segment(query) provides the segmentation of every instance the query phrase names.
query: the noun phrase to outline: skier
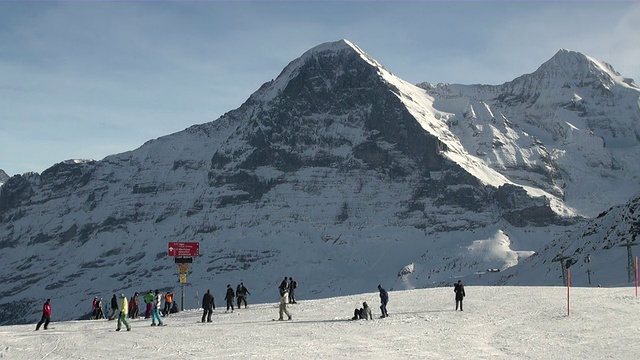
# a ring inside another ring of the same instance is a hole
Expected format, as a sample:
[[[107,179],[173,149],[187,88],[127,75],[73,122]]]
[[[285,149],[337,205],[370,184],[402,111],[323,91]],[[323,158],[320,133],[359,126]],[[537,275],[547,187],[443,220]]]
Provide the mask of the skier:
[[[297,282],[290,277],[289,278],[289,303],[292,304],[296,304],[294,293],[296,288],[297,288]]]
[[[47,330],[51,315],[51,303],[50,305],[51,300],[47,299],[43,306],[42,316],[40,321],[38,322],[35,330],[37,331],[44,323],[44,329]]]
[[[456,305],[456,312],[458,309],[458,304],[460,308],[460,311],[463,311],[463,300],[466,295],[465,293],[464,286],[461,281],[462,280],[458,280],[458,282],[454,285],[454,289]]]
[[[111,299],[111,306],[112,312],[109,318],[109,320],[114,320],[116,317],[116,313],[118,310],[118,303],[116,294],[113,294],[113,296]]]
[[[372,312],[370,308],[366,302],[363,302],[363,307],[359,309],[357,307],[354,311],[354,315],[352,319],[353,320],[363,319],[368,320],[373,320],[372,313]]]
[[[288,316],[288,320],[291,320],[292,318],[290,314],[287,309],[287,305],[289,302],[288,290],[285,288],[281,297],[281,300],[279,306],[279,319],[277,320],[281,321],[284,320],[282,315],[286,314]]]
[[[281,297],[282,297],[285,290],[288,290],[289,286],[288,284],[288,280],[286,276],[285,276],[279,287],[279,292]]]
[[[379,294],[381,302],[381,307],[380,305],[381,313],[382,313],[381,318],[383,318],[388,317],[387,308],[388,300],[389,300],[387,291],[380,285],[378,285]]]
[[[121,324],[124,324],[127,330],[128,331],[132,330],[127,320],[129,307],[127,298],[125,294],[121,294],[121,310],[119,315],[118,320],[116,331],[120,331],[121,329]]]
[[[143,297],[143,301],[145,302],[146,306],[145,315],[145,319],[147,319],[151,317],[151,315],[153,307],[154,296],[152,290],[148,290],[150,291]]]
[[[237,287],[236,291],[237,303],[237,307],[239,310],[243,301],[246,309],[247,307],[247,303],[246,298],[247,300],[247,295],[250,295],[250,293],[246,287],[244,285],[242,281]]]
[[[165,326],[165,325],[162,320],[160,314],[160,310],[162,302],[162,293],[161,295],[157,289],[156,288],[155,293],[155,294],[153,299],[151,317],[152,317],[152,322],[151,326]],[[157,325],[156,323],[156,319],[158,323]]]
[[[230,308],[232,313],[234,310],[234,306],[233,301],[235,297],[234,291],[230,284],[229,285],[228,283],[225,297],[227,308],[228,309],[224,312],[228,312]]]
[[[207,320],[207,322],[212,322],[211,318],[213,310],[215,309],[214,298],[212,294],[211,295],[210,290],[207,290],[207,291],[203,298],[202,302],[204,311],[202,317],[201,322],[205,323],[205,316]]]

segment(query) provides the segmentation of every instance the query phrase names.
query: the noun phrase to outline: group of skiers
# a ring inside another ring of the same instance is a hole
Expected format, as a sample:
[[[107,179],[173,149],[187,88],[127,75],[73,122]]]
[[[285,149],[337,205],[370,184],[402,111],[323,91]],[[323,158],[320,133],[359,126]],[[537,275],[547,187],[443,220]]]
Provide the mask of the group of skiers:
[[[144,295],[143,300],[146,304],[145,318],[152,318],[151,326],[165,326],[161,316],[167,316],[171,313],[178,312],[177,303],[173,301],[173,293],[168,291],[164,296],[156,289],[154,293],[151,289]],[[116,331],[120,331],[123,324],[129,332],[131,327],[127,319],[134,319],[138,317],[139,307],[139,293],[135,292],[129,301],[124,293],[120,295],[120,303],[115,293],[111,300],[111,306],[112,312],[108,320],[113,320],[118,312],[118,319]],[[298,283],[291,277],[284,277],[279,287],[280,299],[278,320],[283,321],[286,314],[288,320],[293,319],[287,308],[287,304],[296,304],[294,293]],[[237,302],[237,308],[240,309],[242,302],[247,309],[246,298],[250,293],[244,283],[240,281],[235,290],[228,283],[225,297],[227,308],[225,312],[234,311],[234,298]],[[202,306],[204,310],[201,322],[212,322],[211,317],[215,306],[214,297],[208,289],[202,300]],[[455,302],[455,310],[463,311],[462,301],[466,295],[463,283],[459,280],[454,284]],[[37,322],[36,331],[43,325],[47,330],[51,317],[51,299],[47,299],[43,306],[41,321]],[[352,320],[357,320],[361,319],[372,320],[372,312],[367,302],[363,302],[363,308],[355,308]],[[388,318],[387,306],[389,299],[388,293],[382,286],[378,285],[380,301],[381,318]],[[92,305],[92,319],[105,319],[102,307],[102,299],[95,296]],[[164,309],[160,309],[164,298]]]
[[[235,310],[234,303],[235,300],[238,310],[244,302],[245,310],[247,307],[247,296],[251,294],[242,281],[236,286],[235,292],[229,283],[227,284],[225,296],[226,306],[226,312],[232,312]],[[214,297],[208,289],[202,300],[203,311],[202,322],[205,322],[206,317],[207,322],[211,322],[211,316],[214,309],[215,311],[215,304]]]

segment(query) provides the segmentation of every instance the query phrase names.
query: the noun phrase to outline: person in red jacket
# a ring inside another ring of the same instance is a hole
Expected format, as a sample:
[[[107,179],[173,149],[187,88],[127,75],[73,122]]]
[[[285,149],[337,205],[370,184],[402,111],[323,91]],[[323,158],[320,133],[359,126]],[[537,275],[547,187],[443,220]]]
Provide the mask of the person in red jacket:
[[[47,299],[43,306],[43,310],[41,319],[38,323],[35,330],[39,330],[39,329],[43,323],[44,325],[44,329],[46,330],[50,321],[51,314],[51,310],[50,299]]]

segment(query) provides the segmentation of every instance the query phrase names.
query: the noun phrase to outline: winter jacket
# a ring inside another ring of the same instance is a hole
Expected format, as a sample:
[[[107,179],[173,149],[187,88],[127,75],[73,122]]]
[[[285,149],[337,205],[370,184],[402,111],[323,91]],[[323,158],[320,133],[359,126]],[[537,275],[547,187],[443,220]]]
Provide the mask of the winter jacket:
[[[148,303],[152,303],[154,300],[154,296],[152,292],[148,292],[143,298],[144,302],[148,304]]]
[[[225,300],[230,301],[232,301],[233,300],[235,296],[234,291],[231,287],[228,287],[227,290],[225,298]]]
[[[128,301],[126,296],[124,297],[122,297],[121,308],[121,313],[125,315],[125,316],[128,315],[129,311]]]
[[[365,320],[373,320],[371,308],[365,303],[364,304],[361,314]]]
[[[284,290],[288,290],[289,286],[289,284],[287,278],[285,278],[281,283],[279,287],[280,291],[283,292]]]
[[[111,300],[111,308],[114,309],[118,309],[118,304],[116,295],[113,295],[112,299]]]
[[[50,317],[51,315],[51,307],[49,302],[45,302],[45,304],[43,306],[43,315],[47,317]]]
[[[288,292],[284,292],[281,298],[280,304],[282,305],[285,304],[285,305],[289,303],[289,296]]]
[[[455,296],[455,300],[464,300],[462,299],[466,296],[463,284],[461,282],[454,284],[454,291],[456,295]]]
[[[236,292],[236,296],[242,298],[244,298],[248,295],[246,294],[250,294],[247,288],[243,285],[238,285]]]
[[[214,299],[213,295],[209,292],[206,292],[204,296],[202,301],[203,307],[203,309],[215,309]]]
[[[161,294],[157,294],[154,298],[153,303],[153,305],[156,309],[160,310],[161,308],[162,299],[162,295]]]
[[[379,291],[380,299],[382,304],[387,304],[389,299],[388,297],[388,293],[387,292],[384,288],[380,288]]]

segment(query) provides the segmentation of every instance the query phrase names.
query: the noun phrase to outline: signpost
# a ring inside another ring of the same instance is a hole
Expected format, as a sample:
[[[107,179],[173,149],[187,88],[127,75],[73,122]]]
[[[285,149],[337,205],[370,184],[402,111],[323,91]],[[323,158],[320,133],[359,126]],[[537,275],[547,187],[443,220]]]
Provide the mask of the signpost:
[[[189,264],[192,263],[192,257],[199,256],[199,242],[168,242],[168,256],[174,257],[174,261],[178,264],[178,273],[182,291],[181,296],[181,310],[184,311],[184,303],[185,293],[184,288],[187,283],[187,277],[189,270]]]
[[[168,256],[173,257],[194,257],[199,256],[199,242],[168,242]]]

